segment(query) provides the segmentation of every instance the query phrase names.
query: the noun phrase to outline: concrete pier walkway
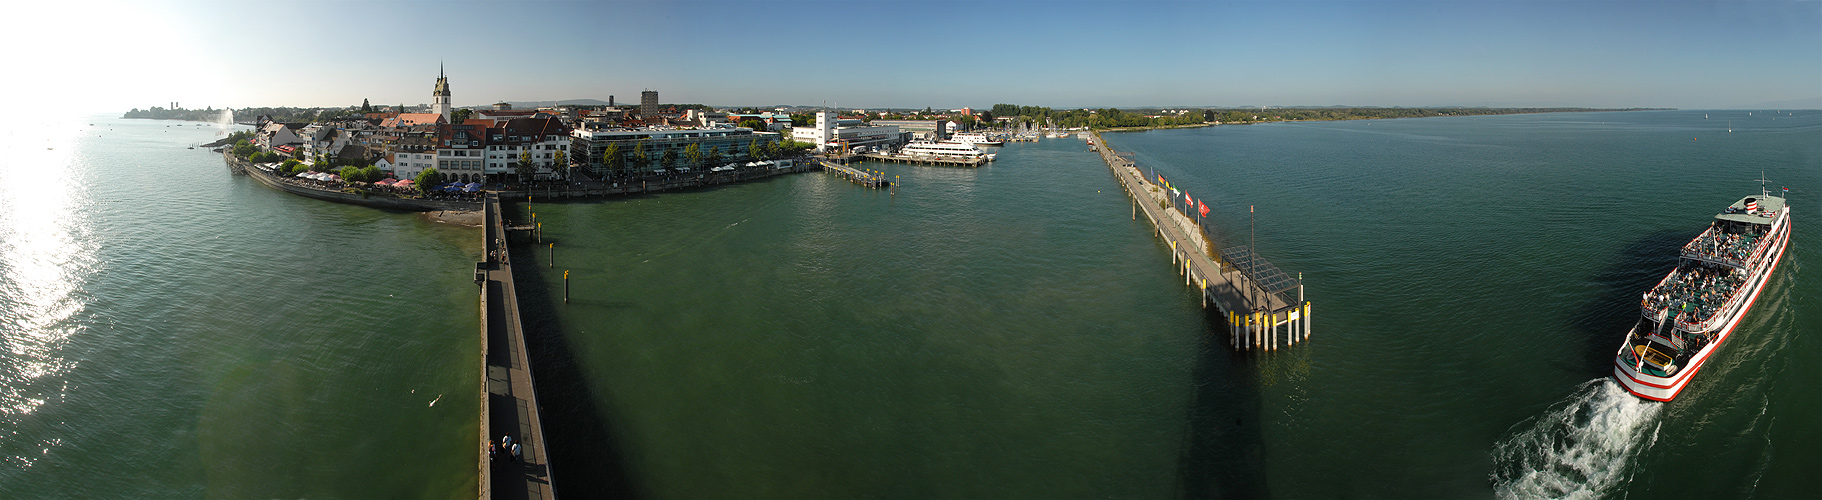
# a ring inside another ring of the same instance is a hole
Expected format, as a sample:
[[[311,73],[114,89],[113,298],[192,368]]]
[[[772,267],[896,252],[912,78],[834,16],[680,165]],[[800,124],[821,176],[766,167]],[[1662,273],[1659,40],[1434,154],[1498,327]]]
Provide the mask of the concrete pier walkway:
[[[1171,250],[1173,262],[1186,285],[1200,290],[1204,307],[1213,304],[1226,321],[1231,336],[1229,345],[1238,350],[1272,350],[1289,346],[1307,339],[1310,334],[1309,303],[1302,301],[1300,280],[1295,286],[1296,295],[1286,295],[1282,282],[1257,283],[1235,265],[1214,258],[1215,248],[1188,216],[1170,206],[1172,196],[1162,187],[1148,180],[1134,162],[1113,151],[1096,133],[1091,143],[1134,202],[1133,216],[1143,213],[1153,225],[1157,234]],[[1250,249],[1222,252],[1257,259]],[[1260,264],[1276,272],[1268,263],[1258,260]]]
[[[546,459],[545,445],[531,370],[528,360],[510,259],[507,255],[506,233],[498,195],[489,194],[484,206],[486,249],[489,260],[476,268],[482,290],[484,353],[486,375],[482,413],[483,439],[498,445],[502,436],[509,435],[522,446],[520,460],[511,460],[509,450],[502,449],[489,461],[486,441],[481,442],[480,459],[483,465],[480,498],[507,499],[554,499],[551,470]]]

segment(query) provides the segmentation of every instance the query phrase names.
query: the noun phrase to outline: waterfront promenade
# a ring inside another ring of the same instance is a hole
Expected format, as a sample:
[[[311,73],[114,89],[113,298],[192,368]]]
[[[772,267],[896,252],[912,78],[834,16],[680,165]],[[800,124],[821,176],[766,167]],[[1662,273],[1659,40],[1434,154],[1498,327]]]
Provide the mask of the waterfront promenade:
[[[729,171],[645,176],[608,180],[591,180],[564,182],[542,182],[527,186],[511,186],[507,189],[487,189],[504,200],[595,199],[689,189],[756,180],[788,174],[808,172],[821,167],[812,161],[796,161],[792,166],[783,168],[748,168]],[[268,172],[228,153],[222,154],[230,171],[250,176],[266,186],[297,195],[328,201],[389,209],[416,211],[481,211],[480,202],[451,199],[430,199],[415,197],[403,197],[384,192],[352,193],[313,184]]]
[[[547,460],[539,407],[527,354],[512,271],[512,261],[507,251],[507,233],[497,194],[489,194],[484,205],[484,241],[488,261],[477,267],[477,277],[481,285],[483,348],[486,375],[481,414],[483,432],[479,452],[481,467],[480,498],[509,499],[554,499],[552,473]],[[506,434],[522,444],[522,460],[509,459],[508,450],[500,450],[489,464],[487,441],[497,444]]]
[[[1288,296],[1282,287],[1293,282],[1256,272],[1260,267],[1282,276],[1276,269],[1259,259],[1247,248],[1227,249],[1222,255],[1255,259],[1260,266],[1250,269],[1247,262],[1237,265],[1214,258],[1215,248],[1196,224],[1186,215],[1170,206],[1172,197],[1164,188],[1148,180],[1134,162],[1115,152],[1096,134],[1092,144],[1134,203],[1133,216],[1144,213],[1171,251],[1173,262],[1186,284],[1201,292],[1203,307],[1214,304],[1229,327],[1230,346],[1238,350],[1272,350],[1293,345],[1310,337],[1309,304],[1301,300],[1301,282],[1295,282],[1296,297]]]

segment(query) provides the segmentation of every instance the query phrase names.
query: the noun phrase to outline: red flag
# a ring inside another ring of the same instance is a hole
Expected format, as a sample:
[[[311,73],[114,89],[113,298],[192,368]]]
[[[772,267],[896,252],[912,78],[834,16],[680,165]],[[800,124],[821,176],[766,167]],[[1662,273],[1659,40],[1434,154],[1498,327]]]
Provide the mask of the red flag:
[[[1186,205],[1190,206],[1194,206],[1194,202],[1192,198],[1184,191],[1184,196]]]
[[[1198,203],[1198,210],[1201,216],[1205,217],[1209,214],[1209,209],[1206,205],[1202,203]]]

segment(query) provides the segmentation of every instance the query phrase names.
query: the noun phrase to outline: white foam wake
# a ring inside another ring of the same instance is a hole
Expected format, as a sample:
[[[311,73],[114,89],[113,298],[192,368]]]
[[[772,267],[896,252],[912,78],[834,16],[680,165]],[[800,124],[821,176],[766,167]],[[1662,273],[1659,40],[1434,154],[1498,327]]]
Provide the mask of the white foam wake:
[[[1502,498],[1543,498],[1584,499],[1604,497],[1629,477],[1631,461],[1655,442],[1660,424],[1657,418],[1664,404],[1644,400],[1629,393],[1610,378],[1603,377],[1583,384],[1573,396],[1553,406],[1544,414],[1516,425],[1508,437],[1495,445],[1493,450],[1494,466],[1491,478],[1496,494]]]

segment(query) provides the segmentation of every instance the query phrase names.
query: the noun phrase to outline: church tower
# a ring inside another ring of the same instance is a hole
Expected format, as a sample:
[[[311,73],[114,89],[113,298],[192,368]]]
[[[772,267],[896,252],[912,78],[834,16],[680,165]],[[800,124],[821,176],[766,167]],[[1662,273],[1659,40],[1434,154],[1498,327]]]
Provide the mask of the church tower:
[[[441,65],[439,68],[439,77],[436,82],[433,92],[433,100],[431,108],[431,112],[439,114],[443,116],[446,122],[452,119],[452,109],[450,101],[450,92],[446,77],[443,73]]]

